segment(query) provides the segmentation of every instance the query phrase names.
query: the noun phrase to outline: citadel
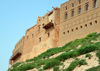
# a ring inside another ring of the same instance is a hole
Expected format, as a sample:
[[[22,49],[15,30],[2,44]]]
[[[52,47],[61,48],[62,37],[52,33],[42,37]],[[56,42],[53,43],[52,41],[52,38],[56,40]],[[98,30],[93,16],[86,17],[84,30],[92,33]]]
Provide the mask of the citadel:
[[[60,8],[57,7],[53,8],[53,10],[41,17],[38,17],[37,22],[37,24],[26,30],[25,36],[24,36],[17,42],[13,51],[12,56],[9,60],[9,66],[10,66],[18,62],[22,62],[35,57],[42,53],[51,48],[60,47],[73,40],[85,37],[88,34],[94,32],[100,32],[100,0],[70,0],[60,5]]]

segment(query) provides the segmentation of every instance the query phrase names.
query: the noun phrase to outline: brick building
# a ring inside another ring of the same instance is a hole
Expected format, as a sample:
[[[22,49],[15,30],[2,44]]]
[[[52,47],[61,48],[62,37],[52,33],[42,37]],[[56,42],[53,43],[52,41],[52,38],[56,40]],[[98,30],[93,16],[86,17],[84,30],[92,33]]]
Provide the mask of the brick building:
[[[30,59],[42,53],[48,49],[51,48],[62,46],[66,44],[66,43],[76,39],[82,38],[86,36],[88,34],[94,32],[100,32],[100,0],[70,0],[66,2],[62,4],[61,4],[60,8],[53,8],[53,10],[41,17],[38,17],[37,24],[27,30],[26,31],[25,37],[23,37],[23,46],[21,47],[22,53],[18,56],[15,51],[17,50],[17,49],[16,45],[15,48],[13,52],[13,54],[11,58],[9,62],[11,65],[17,62],[26,61],[24,60]],[[17,56],[13,56],[14,54]],[[19,43],[18,46],[20,45]],[[22,57],[19,57],[20,56]]]

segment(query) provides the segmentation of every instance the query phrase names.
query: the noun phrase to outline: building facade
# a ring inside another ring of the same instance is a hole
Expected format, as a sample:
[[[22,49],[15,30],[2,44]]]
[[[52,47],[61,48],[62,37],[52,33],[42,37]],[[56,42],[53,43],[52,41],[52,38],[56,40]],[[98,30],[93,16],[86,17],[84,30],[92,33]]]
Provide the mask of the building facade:
[[[22,50],[22,54],[19,56],[14,57],[15,52],[16,54],[17,46],[15,46],[15,48],[13,52],[13,55],[10,60],[10,64],[14,64],[14,62],[20,62],[25,61],[34,57],[37,56],[42,53],[48,49],[56,47],[59,47],[65,45],[67,43],[76,39],[82,38],[86,36],[88,34],[94,32],[100,32],[100,0],[70,0],[66,2],[62,4],[61,4],[60,8],[53,8],[53,10],[41,17],[38,17],[37,23],[36,25],[32,27],[27,30],[23,41],[24,42],[21,50]],[[21,55],[21,59],[20,57]],[[13,60],[13,63],[12,62]]]
[[[94,32],[100,32],[100,0],[69,0],[69,1],[62,4],[61,3],[60,12],[60,32],[59,36],[60,34],[59,41],[60,39],[59,44],[59,46],[63,46],[64,45],[68,42],[73,41],[73,40],[85,37],[87,34]]]

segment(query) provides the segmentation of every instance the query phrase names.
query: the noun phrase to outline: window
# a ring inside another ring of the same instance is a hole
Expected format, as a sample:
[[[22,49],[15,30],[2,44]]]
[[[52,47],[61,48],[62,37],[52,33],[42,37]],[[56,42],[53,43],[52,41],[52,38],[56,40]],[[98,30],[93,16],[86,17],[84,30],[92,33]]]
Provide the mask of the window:
[[[92,22],[89,24],[92,25]]]
[[[66,20],[68,18],[68,14],[66,12],[65,17]]]
[[[40,32],[40,24],[38,27],[38,32]]]
[[[44,16],[43,19],[45,18]]]
[[[80,15],[81,13],[81,7],[79,7],[78,12]]]
[[[95,24],[97,24],[97,20],[96,19]]]
[[[62,33],[65,34],[65,32]]]
[[[71,15],[73,18],[74,14],[74,10],[72,10],[72,13]]]
[[[41,42],[41,36],[39,39],[39,42]]]
[[[67,11],[67,6],[65,8]]]
[[[98,7],[97,6],[97,0],[94,0],[94,8]]]
[[[77,30],[78,30],[77,26],[76,29]]]
[[[52,23],[52,20],[51,21]]]
[[[79,5],[81,2],[81,0],[79,0]]]
[[[42,24],[42,27],[44,27],[44,24]]]
[[[82,26],[79,27],[82,28]]]
[[[86,4],[86,11],[90,10],[89,9],[89,4]]]
[[[38,20],[41,21],[41,19]]]
[[[66,32],[69,33],[69,30]]]
[[[87,24],[85,24],[85,27],[87,27]]]
[[[48,37],[50,37],[50,33],[48,33]]]
[[[72,3],[72,7],[74,7],[74,3]]]
[[[72,31],[74,31],[73,28]]]
[[[27,41],[29,37],[30,36],[27,36]]]
[[[34,35],[32,33],[32,39]]]

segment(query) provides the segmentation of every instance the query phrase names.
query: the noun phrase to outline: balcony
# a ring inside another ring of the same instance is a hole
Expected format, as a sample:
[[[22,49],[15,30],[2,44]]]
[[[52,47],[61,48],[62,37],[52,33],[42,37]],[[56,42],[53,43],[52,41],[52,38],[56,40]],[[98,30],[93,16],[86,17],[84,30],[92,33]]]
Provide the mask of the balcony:
[[[18,50],[11,56],[11,60],[15,60],[23,53],[19,50]]]
[[[44,25],[43,29],[44,28],[45,29],[49,29],[50,27],[54,27],[54,24],[51,22],[47,23],[49,24]]]

